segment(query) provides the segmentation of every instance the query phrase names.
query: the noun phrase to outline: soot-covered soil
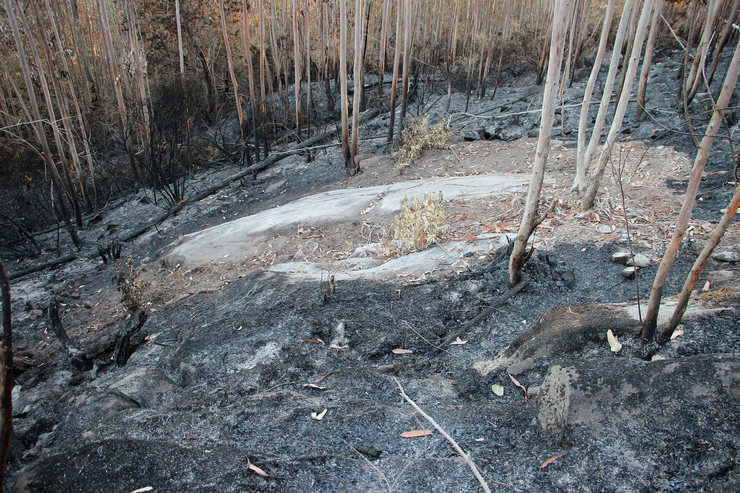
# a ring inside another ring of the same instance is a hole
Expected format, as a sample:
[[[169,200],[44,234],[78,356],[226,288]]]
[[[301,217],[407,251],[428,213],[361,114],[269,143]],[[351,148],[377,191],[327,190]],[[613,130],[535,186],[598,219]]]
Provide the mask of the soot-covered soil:
[[[626,195],[624,209],[617,184],[608,178],[596,207],[583,214],[568,191],[573,171],[575,134],[558,134],[551,148],[545,197],[560,201],[534,237],[535,253],[524,268],[528,285],[474,324],[468,323],[502,297],[507,289],[506,255],[502,250],[466,255],[456,267],[413,278],[329,282],[333,261],[347,258],[358,246],[387,241],[389,221],[306,224],[280,233],[254,251],[189,270],[159,262],[171,242],[186,234],[324,190],[363,187],[418,178],[486,173],[527,173],[534,153],[532,122],[462,117],[465,95],[455,94],[451,108],[458,112],[448,150],[428,150],[419,161],[400,171],[391,157],[371,154],[381,148],[374,139],[364,145],[363,174],[347,179],[338,148],[321,149],[310,163],[296,155],[252,179],[239,180],[123,246],[123,256],[132,255],[141,280],[151,283],[143,299],[149,318],[132,340],[135,351],[123,367],[111,362],[112,342],[129,317],[112,279],[123,266],[105,265],[93,250],[58,269],[23,277],[13,283],[17,374],[14,407],[15,435],[6,486],[18,491],[130,491],[151,486],[152,491],[480,491],[480,484],[450,444],[400,396],[398,385],[469,454],[493,491],[737,491],[739,482],[740,350],[737,264],[710,259],[697,286],[693,314],[682,323],[682,334],[662,346],[643,345],[634,334],[640,324],[625,311],[637,301],[636,283],[624,279],[610,255],[628,248],[624,216],[629,217],[634,247],[654,261],[639,273],[639,297],[643,306],[678,209],[693,155],[684,135],[665,132],[653,141],[654,130],[680,126],[680,117],[660,109],[657,123],[627,122],[632,134],[620,145]],[[719,143],[720,152],[710,160],[688,237],[678,255],[664,294],[670,299],[679,291],[695,257],[732,195],[726,143]],[[524,192],[447,203],[447,239],[475,241],[484,233],[515,233],[523,206]],[[143,193],[100,214],[100,221],[83,233],[88,242],[107,241],[160,211]],[[483,114],[525,111],[539,104],[526,76],[499,89],[503,102],[478,101],[468,112]],[[75,369],[42,311],[54,296],[59,300],[62,321],[73,344],[91,358],[92,368]],[[293,259],[321,263],[327,274],[324,282],[305,282],[264,269]],[[657,108],[667,108],[671,97],[666,76],[674,62],[668,57],[658,64],[649,96]],[[484,135],[491,124],[524,132],[517,141],[463,139]],[[235,172],[227,168],[197,177],[189,186],[193,192]],[[384,133],[388,120],[381,115],[361,130],[368,140]],[[736,252],[740,229],[732,225],[719,251]],[[624,347],[615,355],[605,340],[610,328]],[[586,81],[578,81],[566,96],[575,103]],[[413,430],[432,430],[428,435],[408,439],[400,435]],[[433,115],[444,110],[442,105],[420,109]],[[568,112],[562,124],[576,126]]]

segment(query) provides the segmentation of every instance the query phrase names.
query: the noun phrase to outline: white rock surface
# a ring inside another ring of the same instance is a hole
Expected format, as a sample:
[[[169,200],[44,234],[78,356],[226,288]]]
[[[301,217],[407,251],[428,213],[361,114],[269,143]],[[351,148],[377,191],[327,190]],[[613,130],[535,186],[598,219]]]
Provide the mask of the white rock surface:
[[[167,265],[194,268],[212,261],[223,262],[237,262],[247,257],[259,246],[273,237],[276,232],[290,230],[300,223],[303,227],[324,225],[356,220],[360,217],[371,219],[387,218],[399,210],[403,196],[423,198],[424,194],[442,192],[444,200],[471,199],[494,196],[506,192],[524,191],[528,185],[529,175],[523,174],[509,175],[486,174],[471,176],[434,178],[401,182],[388,185],[363,188],[336,190],[313,195],[249,216],[225,223],[185,236],[169,247],[169,252],[163,256]]]

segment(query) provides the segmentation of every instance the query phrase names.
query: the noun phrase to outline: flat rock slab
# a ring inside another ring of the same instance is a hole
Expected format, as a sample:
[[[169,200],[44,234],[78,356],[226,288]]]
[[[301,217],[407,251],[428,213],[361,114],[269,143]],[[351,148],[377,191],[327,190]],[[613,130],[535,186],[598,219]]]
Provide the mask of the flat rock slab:
[[[400,210],[401,199],[405,197],[423,198],[424,194],[441,192],[444,199],[475,199],[523,190],[528,184],[529,175],[482,174],[473,176],[433,178],[363,188],[335,190],[305,197],[275,208],[209,228],[183,237],[165,254],[164,259],[168,265],[179,265],[186,268],[195,268],[211,261],[236,262],[242,260],[258,246],[278,232],[291,228],[299,224],[308,227],[355,220],[361,216],[370,219],[386,218]]]
[[[569,366],[552,365],[541,385],[529,390],[538,409],[538,418],[543,431],[561,433],[569,428],[582,427],[594,436],[620,439],[620,435],[645,433],[645,438],[658,444],[673,433],[676,440],[686,440],[693,436],[712,444],[711,435],[717,442],[730,441],[738,445],[737,424],[740,417],[740,354],[706,354],[682,358],[649,362],[635,358],[623,358],[616,356],[585,359]]]
[[[475,242],[465,241],[450,242],[433,248],[391,259],[365,258],[352,258],[331,263],[297,262],[280,263],[265,267],[267,271],[285,274],[287,282],[319,281],[327,279],[329,273],[333,274],[336,281],[349,280],[412,280],[436,273],[445,273],[456,269],[461,270],[467,269],[466,259],[477,254],[485,253],[507,244],[507,235],[489,234]]]

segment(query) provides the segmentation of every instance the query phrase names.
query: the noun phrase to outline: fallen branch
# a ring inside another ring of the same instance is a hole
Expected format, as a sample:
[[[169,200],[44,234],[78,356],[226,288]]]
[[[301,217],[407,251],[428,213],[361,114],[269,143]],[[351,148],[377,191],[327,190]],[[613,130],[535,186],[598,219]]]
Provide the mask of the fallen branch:
[[[445,345],[448,345],[458,337],[459,337],[476,324],[486,318],[496,309],[500,307],[508,301],[508,299],[512,297],[521,291],[528,285],[528,281],[520,281],[520,282],[508,290],[492,302],[490,306],[483,310],[476,316],[464,325],[461,330],[448,337],[445,341]]]
[[[21,277],[69,262],[77,258],[77,254],[69,254],[64,256],[44,263],[38,264],[28,268],[9,274],[9,280],[13,280]]]
[[[435,420],[423,411],[405,392],[398,379],[393,378],[399,389],[401,396],[439,432],[453,447],[468,465],[486,493],[490,493],[490,489],[486,481],[482,476],[472,460],[470,454],[466,454],[453,438],[439,425],[437,424]]]

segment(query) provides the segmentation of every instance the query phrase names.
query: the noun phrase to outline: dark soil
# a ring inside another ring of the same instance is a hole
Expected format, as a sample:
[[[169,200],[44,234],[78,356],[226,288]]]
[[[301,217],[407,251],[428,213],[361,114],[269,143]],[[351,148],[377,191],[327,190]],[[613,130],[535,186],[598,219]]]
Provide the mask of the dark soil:
[[[683,321],[683,334],[662,346],[644,345],[632,334],[639,323],[618,316],[581,328],[592,335],[575,344],[558,344],[563,317],[606,304],[634,303],[638,295],[634,281],[624,281],[610,254],[628,248],[619,193],[613,181],[606,181],[599,205],[587,214],[578,213],[568,193],[575,132],[553,144],[548,169],[555,182],[545,193],[562,201],[537,232],[535,253],[524,268],[528,287],[459,335],[464,344],[444,344],[507,289],[506,255],[471,256],[467,272],[430,279],[340,282],[326,298],[327,283],[297,282],[262,269],[311,240],[320,244],[311,261],[341,257],[368,239],[358,224],[287,232],[284,247],[244,253],[244,262],[216,263],[189,271],[160,267],[158,253],[180,236],[327,189],[350,188],[423,177],[490,172],[526,172],[533,156],[533,139],[461,141],[467,131],[484,129],[479,118],[459,120],[450,150],[432,150],[400,174],[391,158],[370,156],[380,141],[367,140],[363,174],[347,179],[338,148],[321,149],[310,163],[296,155],[255,178],[236,182],[124,246],[122,255],[135,258],[139,278],[152,283],[143,301],[150,317],[133,342],[136,350],[123,368],[113,364],[108,346],[129,316],[112,281],[117,266],[104,264],[92,249],[76,261],[13,282],[17,375],[14,408],[15,439],[6,485],[17,491],[130,491],[151,486],[154,491],[477,491],[481,489],[468,467],[438,431],[418,439],[399,436],[406,431],[434,428],[401,399],[397,384],[468,452],[493,491],[737,491],[740,480],[740,361],[738,265],[710,260],[697,286],[696,302],[703,302],[704,314]],[[668,132],[653,142],[655,126],[684,128],[670,101],[676,55],[665,53],[649,96],[659,118],[659,123],[634,122],[623,146],[632,151],[624,162],[629,175],[626,213],[631,214],[635,249],[658,261],[669,237],[694,150],[685,134]],[[729,199],[732,167],[725,142],[708,165],[691,229],[669,276],[665,296],[678,293],[695,257]],[[498,200],[449,203],[450,236],[516,231],[524,198],[509,195]],[[526,363],[514,377],[531,393],[529,400],[502,368],[484,375],[471,368],[475,363],[493,359],[538,320],[546,320],[553,347],[568,347]],[[101,220],[83,234],[90,243],[107,241],[160,210],[143,193],[101,213]],[[41,313],[53,296],[61,302],[63,324],[74,344],[96,360],[89,371],[75,369]],[[531,81],[527,75],[498,89],[509,113],[538,107],[537,97],[521,98]],[[198,177],[188,186],[194,191],[236,171],[224,168]],[[657,265],[639,271],[639,299],[645,304]],[[387,121],[382,115],[362,129],[365,139],[384,135]],[[610,351],[604,330],[613,326],[625,348],[617,355]],[[740,230],[734,223],[722,246],[736,249]],[[565,103],[576,103],[586,81],[577,81]],[[485,99],[469,111],[483,113],[497,105]],[[560,405],[564,415],[551,423],[542,417]],[[433,116],[444,112],[444,98],[438,107],[419,107]],[[460,111],[466,96],[457,93],[452,108]],[[13,271],[41,260],[35,259],[9,267]],[[492,384],[504,386],[503,397],[492,392]],[[249,465],[260,467],[269,477],[259,476]],[[553,308],[560,317],[541,318]],[[546,465],[546,459],[568,452]]]

